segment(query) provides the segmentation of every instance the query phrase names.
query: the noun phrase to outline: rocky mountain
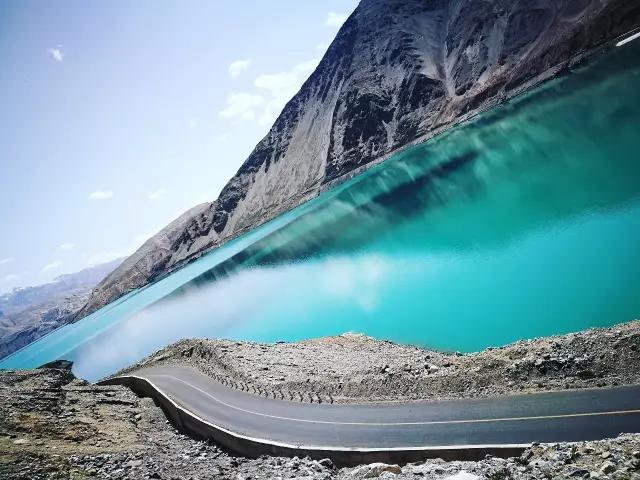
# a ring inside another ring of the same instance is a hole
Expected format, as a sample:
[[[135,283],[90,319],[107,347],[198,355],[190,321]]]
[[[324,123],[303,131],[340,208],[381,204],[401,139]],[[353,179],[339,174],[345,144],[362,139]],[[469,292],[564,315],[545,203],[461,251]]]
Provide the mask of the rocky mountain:
[[[315,70],[224,189],[216,201],[193,208],[153,237],[96,288],[80,315],[91,312],[131,290],[151,282],[230,239],[306,201],[327,188],[387,158],[392,153],[412,143],[423,141],[464,119],[570,69],[606,42],[640,25],[640,3],[636,0],[363,0],[340,30]]]
[[[87,301],[93,288],[121,263],[123,258],[85,269],[75,273],[60,276],[52,282],[37,286],[14,289],[12,292],[0,295],[0,358],[10,354],[62,325],[70,322],[74,319],[74,315]]]
[[[16,288],[10,292],[0,295],[0,318],[19,312],[46,302],[55,300],[77,291],[84,291],[92,288],[105,278],[105,276],[121,264],[124,259],[120,259],[90,267],[74,273],[61,275],[48,283],[28,287]]]

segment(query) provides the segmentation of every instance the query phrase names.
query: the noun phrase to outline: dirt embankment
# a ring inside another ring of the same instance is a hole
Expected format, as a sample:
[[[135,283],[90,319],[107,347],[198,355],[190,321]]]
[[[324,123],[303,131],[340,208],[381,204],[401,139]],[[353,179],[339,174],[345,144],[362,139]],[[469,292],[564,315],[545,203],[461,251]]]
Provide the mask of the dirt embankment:
[[[190,365],[228,385],[262,395],[311,402],[349,402],[482,397],[516,393],[611,386],[640,383],[640,320],[604,329],[594,329],[579,333],[518,342],[513,344],[472,354],[444,353],[382,341],[361,335],[349,334],[299,342],[266,344],[220,340],[183,340],[160,351],[125,371],[132,371],[142,366],[169,363]]]

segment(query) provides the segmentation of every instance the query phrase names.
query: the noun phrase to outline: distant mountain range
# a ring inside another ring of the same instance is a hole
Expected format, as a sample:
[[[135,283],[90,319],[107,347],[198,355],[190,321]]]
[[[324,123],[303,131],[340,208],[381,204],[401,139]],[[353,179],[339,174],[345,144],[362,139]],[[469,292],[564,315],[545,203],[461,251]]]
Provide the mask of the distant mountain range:
[[[52,282],[36,286],[14,289],[12,292],[0,295],[0,358],[4,357],[74,319],[74,313],[80,309],[87,301],[93,288],[121,263],[124,259],[120,259],[93,267],[71,274],[63,275],[57,278]]]
[[[636,0],[363,0],[339,31],[317,68],[283,110],[265,137],[261,140],[233,178],[227,184],[216,201],[196,206],[159,232],[99,284],[77,317],[85,315],[129,292],[159,278],[234,237],[314,197],[327,188],[366,169],[408,145],[421,142],[463,120],[568,70],[594,52],[600,45],[640,25],[640,2]]]

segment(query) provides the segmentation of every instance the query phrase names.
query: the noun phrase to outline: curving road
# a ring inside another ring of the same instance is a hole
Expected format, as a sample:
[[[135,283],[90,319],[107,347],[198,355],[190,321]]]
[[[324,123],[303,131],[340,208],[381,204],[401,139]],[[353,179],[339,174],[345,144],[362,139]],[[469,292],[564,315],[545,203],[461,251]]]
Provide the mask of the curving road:
[[[624,432],[640,432],[640,386],[507,396],[489,399],[456,400],[452,401],[337,405],[304,403],[270,399],[229,388],[207,376],[186,367],[157,367],[138,371],[130,376],[145,379],[153,388],[155,395],[164,396],[190,414],[230,433],[266,443],[275,443],[309,450],[354,449],[393,450],[500,447],[521,448],[533,442],[550,442],[590,440],[612,437]],[[126,383],[123,378],[111,379],[108,383]]]

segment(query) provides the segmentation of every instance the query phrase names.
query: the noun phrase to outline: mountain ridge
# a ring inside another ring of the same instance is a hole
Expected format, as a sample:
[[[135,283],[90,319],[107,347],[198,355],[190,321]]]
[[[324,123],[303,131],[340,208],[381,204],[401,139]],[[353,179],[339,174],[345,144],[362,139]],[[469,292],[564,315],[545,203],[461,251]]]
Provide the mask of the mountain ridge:
[[[124,260],[120,258],[109,262],[84,269],[74,273],[61,275],[51,282],[34,286],[15,289],[11,292],[0,295],[0,358],[10,354],[61,326],[72,321],[76,312],[87,302],[92,288],[96,285],[120,264]]]
[[[371,167],[404,147],[424,140],[563,71],[595,50],[598,46],[626,32],[640,23],[640,6],[631,0],[540,0],[512,2],[504,0],[363,0],[340,30],[315,71],[308,78],[215,201],[196,206],[159,232],[97,286],[77,318],[92,312],[130,291],[162,277],[206,252],[304,202],[337,183]]]

